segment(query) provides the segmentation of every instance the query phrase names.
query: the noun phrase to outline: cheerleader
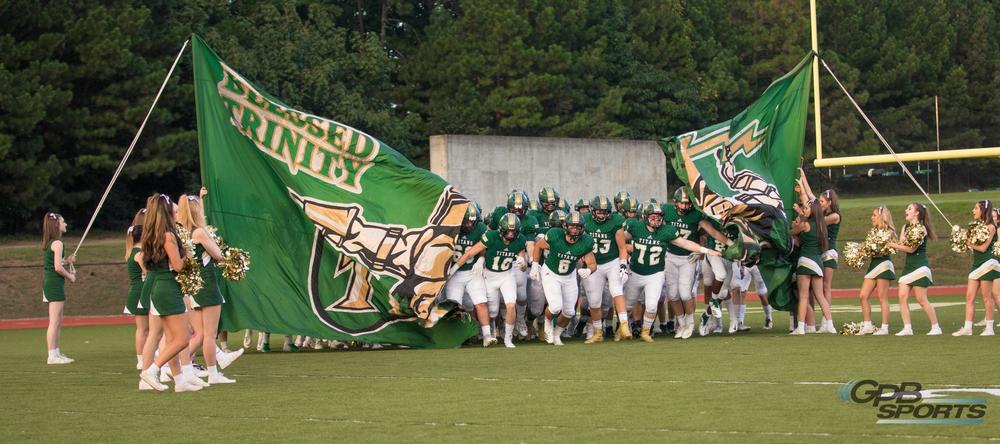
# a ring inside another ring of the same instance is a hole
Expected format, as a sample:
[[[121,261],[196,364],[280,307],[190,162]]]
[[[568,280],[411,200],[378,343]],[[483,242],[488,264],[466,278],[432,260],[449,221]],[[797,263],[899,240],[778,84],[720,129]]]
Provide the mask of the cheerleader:
[[[148,314],[148,301],[141,301],[141,297],[144,273],[136,259],[136,255],[141,251],[141,240],[142,230],[146,209],[141,209],[134,217],[132,223],[127,231],[126,238],[125,258],[129,279],[129,286],[123,314],[133,315],[136,327],[135,334],[136,370],[143,370],[142,351],[149,331]]]
[[[935,234],[925,205],[913,202],[909,204],[905,211],[906,223],[900,231],[900,239],[898,243],[889,243],[890,247],[906,253],[906,257],[902,274],[898,279],[899,284],[898,295],[903,328],[896,336],[912,336],[913,334],[908,301],[911,289],[932,325],[927,335],[941,335],[942,331],[939,326],[934,307],[927,301],[927,290],[932,284],[932,273],[927,258],[926,251],[927,239],[933,240],[937,238]],[[921,226],[925,234],[915,247],[905,245],[907,237],[914,238],[912,234],[908,236],[911,229],[918,233]]]
[[[839,198],[836,192],[831,189],[827,189],[819,196],[818,200],[823,213],[823,218],[827,226],[827,238],[828,248],[821,254],[823,269],[823,295],[828,304],[832,303],[832,281],[834,272],[837,268],[839,260],[839,255],[836,249],[836,242],[838,237],[841,220],[839,209]],[[817,199],[810,187],[803,170],[800,170],[799,188],[800,200],[804,205],[811,201]]]
[[[159,392],[167,389],[159,380],[160,367],[168,364],[175,381],[175,392],[198,391],[203,387],[192,381],[183,373],[177,356],[188,346],[189,322],[183,296],[174,270],[182,270],[185,251],[178,236],[172,209],[173,205],[167,195],[155,194],[147,200],[147,210],[141,241],[141,256],[139,262],[146,271],[146,277],[142,289],[142,300],[149,300],[150,330],[143,351],[143,370],[140,374],[140,381]],[[153,356],[162,334],[166,334],[166,345],[158,356]]]
[[[890,312],[888,300],[888,292],[890,284],[896,277],[891,256],[871,257],[859,294],[863,317],[863,323],[859,335],[866,335],[870,334],[880,336],[889,335],[889,316]],[[896,233],[891,215],[885,204],[876,208],[872,214],[872,227],[876,229],[888,229]],[[871,306],[869,298],[874,290],[879,300],[881,312],[881,327],[876,330],[872,324],[871,317]]]
[[[986,325],[980,336],[994,336],[993,311],[993,281],[1000,278],[1000,264],[992,255],[991,249],[996,238],[996,228],[993,223],[991,202],[987,200],[980,200],[974,206],[972,212],[974,220],[985,224],[988,231],[988,235],[983,243],[974,243],[971,239],[967,241],[967,245],[972,251],[972,258],[971,271],[968,276],[965,306],[965,324],[961,329],[953,333],[953,336],[972,336],[973,319],[975,308],[975,301],[977,293],[981,294],[984,301],[985,309]]]
[[[800,242],[800,255],[796,270],[796,278],[798,294],[798,303],[797,318],[800,322],[791,334],[796,335],[805,335],[805,325],[801,321],[805,320],[810,304],[810,295],[819,303],[824,317],[818,333],[838,333],[834,327],[829,303],[823,295],[823,283],[822,252],[828,250],[828,240],[825,221],[818,201],[814,200],[805,205],[797,206],[801,215],[792,224],[792,235],[797,235]]]
[[[178,223],[188,231],[194,244],[194,257],[201,264],[200,272],[203,283],[202,289],[191,297],[191,310],[189,314],[194,332],[189,341],[188,352],[194,354],[200,346],[205,361],[209,384],[222,384],[235,383],[236,381],[226,377],[218,371],[218,357],[215,340],[224,299],[219,287],[221,272],[215,264],[223,259],[222,252],[207,227],[201,198],[191,195],[182,195],[178,205]],[[203,196],[208,192],[203,186],[199,195]]]
[[[75,361],[61,354],[59,346],[65,299],[65,279],[74,284],[76,277],[75,272],[64,267],[75,262],[75,255],[63,258],[64,245],[61,239],[67,228],[67,224],[62,216],[52,212],[47,212],[43,221],[43,238],[42,247],[44,264],[43,271],[43,287],[42,298],[43,302],[48,303],[49,321],[46,333],[46,338],[48,353],[47,364],[68,364]]]
[[[993,245],[991,246],[991,250],[994,255],[994,259],[1000,262],[1000,208],[993,208],[992,213],[992,219],[994,227],[997,227],[997,235],[995,236]],[[993,287],[992,291],[994,311],[1000,311],[1000,278],[993,280]],[[993,324],[994,323],[984,318],[984,324],[988,324],[992,328]]]

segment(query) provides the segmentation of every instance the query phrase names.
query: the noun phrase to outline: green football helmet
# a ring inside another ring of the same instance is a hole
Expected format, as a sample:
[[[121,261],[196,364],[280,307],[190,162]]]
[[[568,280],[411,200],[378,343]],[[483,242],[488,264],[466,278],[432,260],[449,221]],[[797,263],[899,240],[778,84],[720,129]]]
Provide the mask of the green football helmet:
[[[462,233],[467,233],[471,231],[473,226],[481,219],[481,210],[477,203],[471,203],[468,207],[462,223],[461,230]]]
[[[559,193],[553,187],[544,187],[539,191],[538,196],[539,205],[547,212],[550,212],[557,207],[560,199]]]
[[[532,200],[528,202],[528,206],[529,210],[534,211],[541,211],[538,201]]]
[[[651,199],[644,204],[642,213],[645,221],[649,226],[655,229],[663,225],[663,210],[660,204],[655,199]],[[660,216],[651,219],[651,216],[656,216]]]
[[[571,210],[568,203],[565,199],[561,198],[559,198],[557,204],[557,208],[567,213],[569,213]]]
[[[512,213],[508,213],[502,216],[498,224],[498,230],[503,238],[508,241],[516,239],[521,228],[521,223],[518,217]]]
[[[508,195],[506,206],[509,212],[513,213],[519,216],[523,215],[530,207],[530,200],[527,194],[521,191],[515,190]]]
[[[567,213],[561,210],[556,209],[551,213],[548,218],[548,223],[549,227],[563,227],[567,217]]]
[[[620,208],[621,214],[627,218],[631,218],[636,217],[640,205],[638,203],[633,197],[628,197],[622,201]]]
[[[612,210],[612,201],[605,196],[599,195],[592,199],[590,207],[592,216],[595,222],[599,224],[605,222],[608,218]]]
[[[564,228],[568,236],[575,242],[580,237],[583,232],[584,222],[583,216],[580,212],[574,211],[568,214],[564,223]]]
[[[693,205],[689,195],[685,187],[681,187],[674,191],[673,199],[678,215],[683,215],[688,213],[692,209]]]
[[[590,203],[587,199],[583,198],[582,198],[577,201],[577,202],[574,207],[575,211],[581,211],[581,209],[585,209],[589,212],[591,208],[590,207]]]
[[[632,197],[630,193],[626,191],[619,191],[614,197],[614,207],[616,211],[621,212],[621,204],[627,199]]]

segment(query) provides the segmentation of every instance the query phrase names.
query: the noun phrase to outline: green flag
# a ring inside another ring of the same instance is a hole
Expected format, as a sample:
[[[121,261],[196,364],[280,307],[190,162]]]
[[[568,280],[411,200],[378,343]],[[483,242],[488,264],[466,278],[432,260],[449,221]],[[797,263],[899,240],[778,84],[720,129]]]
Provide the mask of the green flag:
[[[791,237],[788,220],[793,216],[792,206],[798,196],[794,189],[802,154],[807,119],[811,70],[814,56],[811,52],[790,72],[773,82],[756,102],[728,121],[660,141],[661,146],[677,174],[689,189],[695,205],[706,215],[722,223],[732,236],[741,240],[725,254],[728,258],[757,262],[768,288],[771,306],[788,311],[795,302]]]
[[[224,63],[198,36],[193,36],[194,73],[202,181],[210,191],[206,201],[207,217],[229,244],[246,250],[252,255],[251,268],[242,281],[224,283],[223,327],[230,330],[247,328],[270,332],[421,347],[453,347],[475,333],[475,325],[465,316],[458,315],[451,303],[437,304],[454,251],[454,242],[469,202],[442,179],[414,165],[391,147],[357,129],[289,107],[265,93]]]

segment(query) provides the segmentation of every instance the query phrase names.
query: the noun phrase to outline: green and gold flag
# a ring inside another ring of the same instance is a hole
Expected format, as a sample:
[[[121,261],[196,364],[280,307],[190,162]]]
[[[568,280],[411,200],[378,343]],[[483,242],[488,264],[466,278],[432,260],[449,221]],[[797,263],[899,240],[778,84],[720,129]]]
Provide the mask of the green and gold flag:
[[[732,235],[740,240],[726,253],[727,258],[756,262],[768,287],[771,306],[788,311],[796,300],[794,294],[792,244],[788,220],[794,216],[792,205],[798,197],[794,189],[802,154],[807,119],[811,70],[814,56],[811,52],[790,72],[773,82],[755,102],[730,120],[699,130],[660,140],[660,144],[677,174],[689,189],[695,205],[706,215],[722,223]]]
[[[422,347],[453,347],[475,333],[475,325],[449,304],[437,304],[454,251],[454,242],[469,202],[442,179],[415,166],[395,150],[370,135],[338,122],[293,109],[262,91],[222,61],[197,35],[193,37],[194,74],[202,181],[210,191],[206,201],[207,217],[229,244],[246,250],[252,255],[251,269],[240,282],[225,282],[223,324],[227,331],[248,328],[260,331]]]

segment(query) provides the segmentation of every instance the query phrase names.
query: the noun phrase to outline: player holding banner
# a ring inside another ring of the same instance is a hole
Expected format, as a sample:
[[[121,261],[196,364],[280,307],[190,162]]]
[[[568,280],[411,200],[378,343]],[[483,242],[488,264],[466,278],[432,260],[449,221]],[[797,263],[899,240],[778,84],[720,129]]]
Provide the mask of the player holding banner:
[[[670,246],[693,252],[717,256],[718,252],[710,250],[682,236],[676,226],[664,225],[663,209],[653,200],[644,205],[643,219],[628,219],[623,230],[617,233],[619,245],[623,245],[630,240],[634,247],[630,256],[625,248],[619,248],[619,258],[623,263],[627,260],[629,270],[634,274],[625,281],[625,289],[626,302],[633,307],[633,317],[637,319],[642,312],[642,328],[639,338],[645,342],[653,342],[650,330],[654,321],[664,281],[664,252]],[[690,337],[693,330],[693,318],[682,325],[685,330],[684,338]],[[644,295],[644,302],[641,307],[637,304],[640,292]],[[689,281],[687,291],[691,291],[691,285]]]

